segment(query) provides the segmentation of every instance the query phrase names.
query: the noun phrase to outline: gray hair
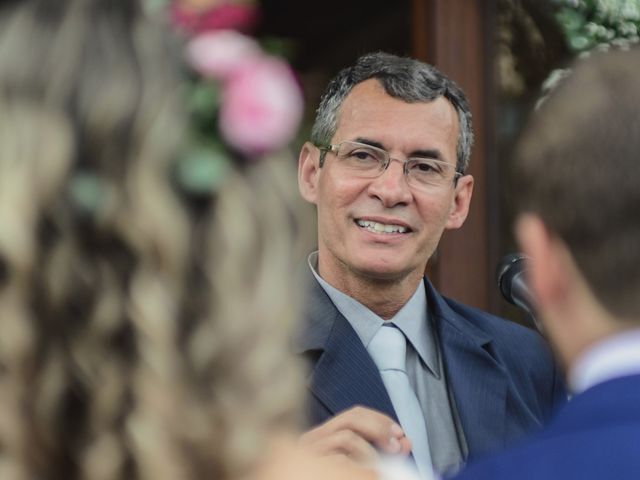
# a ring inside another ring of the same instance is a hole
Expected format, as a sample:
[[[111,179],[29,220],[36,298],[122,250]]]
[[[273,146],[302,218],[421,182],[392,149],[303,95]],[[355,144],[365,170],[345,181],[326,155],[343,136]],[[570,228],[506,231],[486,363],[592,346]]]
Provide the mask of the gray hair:
[[[346,97],[357,84],[372,78],[378,79],[388,95],[406,102],[430,102],[443,95],[454,107],[458,116],[459,130],[457,145],[457,171],[464,173],[468,167],[473,138],[471,115],[465,94],[456,84],[431,65],[409,58],[382,52],[377,52],[364,55],[358,59],[355,65],[343,69],[329,84],[321,99],[311,134],[311,141],[317,145],[327,145],[337,130],[338,112]]]

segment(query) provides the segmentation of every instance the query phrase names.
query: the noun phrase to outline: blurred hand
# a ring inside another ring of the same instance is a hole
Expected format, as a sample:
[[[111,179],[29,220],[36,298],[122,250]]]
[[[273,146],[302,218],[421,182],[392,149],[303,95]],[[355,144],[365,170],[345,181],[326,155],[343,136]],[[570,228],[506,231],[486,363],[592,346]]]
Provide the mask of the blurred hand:
[[[402,429],[394,420],[382,413],[365,407],[356,406],[339,414],[321,425],[303,434],[300,439],[301,446],[320,456],[342,456],[359,464],[369,466],[375,464],[379,459],[378,451],[386,454],[407,456],[411,450],[410,441],[406,438]]]
[[[364,467],[344,457],[328,456],[319,456],[309,451],[309,449],[301,446],[291,438],[281,436],[274,439],[266,453],[264,461],[260,464],[252,477],[258,480],[341,480],[377,480],[379,476],[378,472],[371,468]]]

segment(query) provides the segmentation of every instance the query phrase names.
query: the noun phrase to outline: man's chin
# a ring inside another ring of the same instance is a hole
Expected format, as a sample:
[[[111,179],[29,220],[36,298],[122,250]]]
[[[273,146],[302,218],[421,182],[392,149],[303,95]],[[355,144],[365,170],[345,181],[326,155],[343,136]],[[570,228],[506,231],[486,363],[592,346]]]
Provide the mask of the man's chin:
[[[401,266],[385,264],[368,263],[360,265],[354,269],[361,277],[366,278],[372,281],[382,282],[386,283],[391,282],[397,282],[402,280],[408,276],[413,270]]]

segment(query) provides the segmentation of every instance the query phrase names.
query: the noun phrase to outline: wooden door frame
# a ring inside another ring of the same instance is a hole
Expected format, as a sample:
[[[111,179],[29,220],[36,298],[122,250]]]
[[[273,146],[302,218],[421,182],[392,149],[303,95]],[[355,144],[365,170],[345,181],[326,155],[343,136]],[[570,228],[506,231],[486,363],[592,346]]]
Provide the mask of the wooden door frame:
[[[412,34],[413,56],[436,66],[459,85],[466,93],[472,110],[475,139],[469,171],[474,176],[475,184],[469,216],[461,229],[445,232],[435,257],[430,263],[428,270],[429,276],[442,293],[470,305],[487,310],[495,310],[499,300],[493,277],[493,269],[498,260],[500,221],[498,203],[499,198],[494,155],[493,116],[493,30],[495,14],[495,0],[412,0]]]

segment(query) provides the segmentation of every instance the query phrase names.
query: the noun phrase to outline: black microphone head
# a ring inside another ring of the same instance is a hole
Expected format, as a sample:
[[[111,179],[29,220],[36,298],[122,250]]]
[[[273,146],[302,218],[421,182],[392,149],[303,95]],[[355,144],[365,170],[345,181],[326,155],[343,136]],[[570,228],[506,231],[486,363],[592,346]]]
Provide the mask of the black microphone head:
[[[504,298],[509,302],[525,311],[528,315],[528,319],[539,332],[543,334],[543,329],[542,324],[538,321],[536,311],[536,299],[527,284],[525,277],[525,273],[527,269],[526,261],[530,258],[521,253],[514,253],[503,257],[496,270],[496,277],[499,289]]]
[[[524,271],[526,267],[525,261],[528,257],[521,253],[513,253],[505,256],[499,263],[496,270],[496,280],[501,293],[507,301],[515,305],[517,305],[513,297],[512,292],[513,278]]]

